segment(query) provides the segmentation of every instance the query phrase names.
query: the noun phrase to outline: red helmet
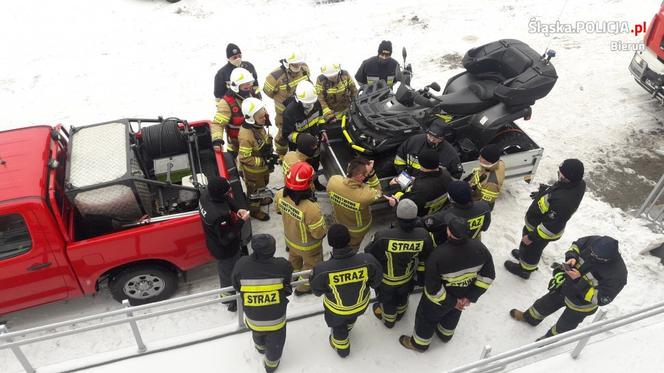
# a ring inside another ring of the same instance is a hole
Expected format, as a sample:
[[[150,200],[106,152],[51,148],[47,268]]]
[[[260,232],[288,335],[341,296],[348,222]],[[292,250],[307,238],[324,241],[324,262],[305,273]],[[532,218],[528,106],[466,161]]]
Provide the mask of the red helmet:
[[[300,161],[291,166],[286,176],[285,187],[292,190],[297,191],[303,191],[308,189],[311,187],[311,183],[314,173],[313,167],[307,162]]]

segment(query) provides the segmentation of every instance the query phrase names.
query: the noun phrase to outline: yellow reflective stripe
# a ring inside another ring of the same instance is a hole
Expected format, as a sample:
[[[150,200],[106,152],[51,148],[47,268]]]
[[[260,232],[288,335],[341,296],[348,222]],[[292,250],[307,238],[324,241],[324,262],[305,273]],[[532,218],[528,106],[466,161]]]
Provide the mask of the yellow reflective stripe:
[[[492,280],[488,278],[482,277],[478,277],[475,281],[474,285],[481,288],[486,289],[488,289],[492,283]]]
[[[401,157],[397,156],[396,156],[394,160],[394,164],[400,166],[406,165],[406,163]]]
[[[261,166],[262,164],[262,158],[258,157],[254,157],[256,166]]]
[[[369,223],[368,221],[367,225],[357,228],[348,228],[349,232],[354,233],[362,233],[367,231],[371,226],[372,221],[372,217],[370,215]]]
[[[426,214],[430,215],[440,210],[448,200],[448,196],[447,193],[446,193],[441,196],[433,200],[426,203],[425,202],[424,208],[427,209],[428,213]]]
[[[574,303],[569,299],[566,296],[564,300],[566,306],[571,309],[579,312],[583,312],[585,313],[594,311],[599,306],[595,304],[579,305],[578,305]]]
[[[239,152],[244,155],[245,154],[250,156],[252,154],[253,150],[253,148],[252,147],[240,146],[239,148]]]
[[[537,232],[540,237],[546,240],[555,240],[561,237],[563,233],[562,231],[559,233],[554,233],[548,230],[543,224],[539,224],[537,227]]]
[[[230,121],[230,117],[228,117],[220,113],[217,113],[214,118],[213,121],[216,123],[226,123]]]
[[[285,109],[285,105],[282,103],[275,102],[275,107],[277,112],[283,112]]]
[[[329,107],[324,107],[322,113],[323,111],[323,115],[327,115],[331,113],[333,112],[331,111],[333,110],[329,109]]]
[[[287,245],[292,248],[303,251],[309,251],[320,248],[322,247],[322,243],[320,240],[316,240],[315,242],[310,245],[305,245],[307,246],[297,243],[296,243],[290,240],[286,237],[284,237]]]
[[[569,249],[568,251],[572,251],[580,254],[580,250],[578,246],[574,244],[572,244]]]
[[[437,324],[437,328],[439,332],[445,336],[451,336],[453,335],[455,330],[453,329],[447,329],[443,327],[439,324]]]
[[[356,304],[347,307],[339,305],[333,302],[326,297],[323,300],[324,305],[332,312],[336,314],[345,315],[351,315],[360,312],[366,308],[369,302],[369,296],[367,296]]]
[[[308,225],[308,227],[310,230],[314,230],[319,228],[325,225],[325,221],[323,217],[321,217],[318,221],[310,225]]]
[[[331,336],[330,340],[332,344],[336,349],[340,349],[344,350],[350,348],[350,342],[348,338],[341,340],[334,338],[334,336]]]
[[[533,271],[537,269],[538,265],[536,264],[532,265],[525,262],[521,259],[520,260],[520,264],[522,268],[529,271]]]
[[[398,201],[404,194],[405,193],[400,191],[396,193],[392,196],[395,197]]]
[[[547,212],[548,212],[550,206],[549,205],[548,199],[549,195],[548,194],[543,196],[538,200],[538,206],[542,214],[544,214]]]
[[[266,358],[268,357],[264,357],[264,362],[267,367],[273,368],[277,368],[280,362],[280,359],[275,360],[277,361],[272,361],[268,359]]]
[[[593,302],[596,290],[594,287],[591,287],[586,293],[583,299],[589,302]]]
[[[264,292],[278,290],[283,289],[284,287],[283,283],[278,283],[280,284],[257,285],[241,285],[240,291],[243,292]]]
[[[274,86],[268,81],[265,81],[264,86],[264,91],[272,91],[274,90]]]
[[[530,232],[533,232],[535,228],[534,226],[530,224],[526,219],[525,221],[525,225],[526,229]]]
[[[530,307],[527,311],[530,315],[532,317],[537,320],[543,320],[544,318],[534,307]]]
[[[285,319],[279,323],[274,325],[266,325],[268,326],[257,325],[245,318],[245,322],[248,328],[252,330],[260,332],[271,331],[275,331],[279,330],[285,326],[286,325],[286,321]]]
[[[415,333],[414,332],[412,336],[413,338],[413,339],[418,345],[427,346],[431,343],[432,339],[433,338],[425,339],[421,338]]]
[[[433,295],[429,293],[427,289],[425,289],[425,295],[426,295],[428,299],[437,304],[439,304],[445,300],[446,298],[446,292],[445,288],[442,284],[440,289],[437,293]]]
[[[268,171],[267,167],[254,168],[252,167],[243,166],[242,169],[245,173],[246,172],[254,174],[260,174],[264,173]]]

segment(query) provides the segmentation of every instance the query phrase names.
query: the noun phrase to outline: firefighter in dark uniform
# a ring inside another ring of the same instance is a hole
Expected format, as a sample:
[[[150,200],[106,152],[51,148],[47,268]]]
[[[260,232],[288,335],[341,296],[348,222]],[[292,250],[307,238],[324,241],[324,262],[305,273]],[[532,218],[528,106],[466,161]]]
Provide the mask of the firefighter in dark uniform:
[[[257,75],[255,68],[250,62],[242,60],[242,53],[239,47],[235,44],[229,43],[226,48],[227,64],[225,65],[216,73],[214,81],[214,95],[217,101],[223,98],[228,89],[228,84],[230,80],[231,73],[236,67],[240,67],[246,69],[252,74],[254,81],[253,83],[254,89],[253,91],[257,93],[259,91]]]
[[[399,69],[399,63],[391,57],[392,53],[392,42],[384,39],[379,45],[378,54],[363,61],[355,75],[355,80],[362,85],[370,85],[379,80],[386,82],[388,87],[392,87],[397,80],[397,73]]]
[[[332,249],[332,255],[330,259],[316,265],[313,269],[310,282],[313,293],[317,296],[324,295],[325,321],[332,331],[328,341],[341,357],[349,356],[350,350],[350,343],[349,334],[357,318],[365,312],[370,300],[370,287],[375,289],[381,284],[382,276],[382,269],[375,257],[365,253],[357,253],[348,246],[350,242],[350,235],[348,230],[344,225],[334,224],[328,229],[328,242]]]
[[[472,196],[472,190],[467,182],[461,181],[452,181],[448,186],[448,193],[450,204],[445,208],[437,213],[424,218],[425,225],[433,234],[437,244],[444,242],[445,224],[453,216],[457,216],[466,220],[471,233],[471,238],[481,240],[481,232],[488,230],[491,222],[491,211],[490,207],[486,201],[473,201]]]
[[[447,189],[452,177],[446,169],[440,167],[437,152],[431,149],[425,149],[419,154],[418,158],[420,165],[420,169],[415,173],[414,178],[410,186],[407,186],[405,190],[395,193],[394,197],[398,199],[407,198],[415,202],[418,208],[418,216],[422,217],[436,213],[446,204],[448,200]],[[390,185],[394,185],[398,184],[396,177],[390,181]]]
[[[211,254],[217,261],[218,274],[221,288],[231,286],[231,274],[236,263],[241,255],[241,231],[243,223],[249,219],[249,212],[243,209],[239,209],[231,195],[231,185],[224,177],[213,177],[208,180],[208,186],[200,190],[199,207],[199,212],[206,240],[207,247]],[[237,308],[236,302],[227,302],[228,310],[234,312]]]
[[[463,168],[458,154],[452,145],[447,142],[444,137],[445,124],[441,119],[436,119],[431,124],[425,133],[412,136],[399,146],[394,161],[394,166],[398,174],[405,170],[410,176],[421,167],[418,157],[424,149],[433,149],[438,153],[440,166],[444,167],[454,178],[459,179],[463,173]]]
[[[403,335],[399,338],[399,342],[406,348],[421,352],[426,351],[432,341],[434,333],[444,342],[449,342],[453,336],[463,310],[472,303],[476,303],[478,299],[489,288],[495,277],[495,271],[492,257],[488,249],[478,240],[469,238],[469,231],[466,223],[463,219],[456,217],[449,222],[447,229],[448,240],[444,244],[437,247],[426,262],[425,287],[418,306],[413,335],[409,336]]]
[[[414,202],[408,199],[401,199],[396,208],[397,226],[379,231],[375,234],[371,243],[365,248],[365,252],[374,256],[381,264],[383,271],[382,283],[377,291],[377,302],[373,304],[374,315],[383,322],[386,327],[391,328],[400,320],[407,310],[409,297],[414,285],[413,281],[416,270],[418,279],[424,279],[425,262],[433,249],[433,244],[428,231],[418,225],[418,207]]]
[[[539,260],[545,247],[550,242],[558,240],[562,235],[567,222],[576,211],[584,195],[586,186],[583,180],[584,167],[582,162],[577,159],[567,159],[560,165],[558,173],[559,177],[557,182],[553,186],[541,185],[539,191],[531,194],[533,201],[526,213],[525,222],[522,232],[522,239],[518,250],[512,250],[512,255],[520,262],[506,261],[504,265],[508,271],[524,279],[528,279],[533,271],[537,270]]]
[[[627,269],[619,251],[619,242],[608,236],[589,236],[581,238],[574,242],[566,253],[564,266],[558,263],[554,264],[553,276],[549,283],[547,294],[535,301],[533,305],[524,312],[513,308],[509,314],[518,321],[524,321],[533,326],[537,326],[543,319],[564,307],[564,311],[554,326],[549,329],[545,335],[538,340],[556,335],[576,328],[586,317],[595,313],[599,306],[604,306],[612,302],[626,284],[627,280]]]
[[[313,135],[322,142],[327,142],[327,133],[324,126],[326,121],[323,115],[323,111],[314,85],[308,81],[303,81],[297,84],[295,92],[294,100],[288,104],[283,114],[283,124],[282,135],[288,142],[288,147],[290,151],[297,149],[297,140],[299,135],[306,133]],[[320,149],[318,146],[315,152],[308,161],[314,169],[317,172],[320,164]],[[315,176],[314,181],[317,190],[321,192],[324,188]]]
[[[253,341],[258,352],[264,355],[264,365],[266,372],[274,372],[278,367],[284,346],[286,335],[286,310],[288,302],[288,296],[292,293],[291,282],[293,269],[287,260],[283,258],[275,258],[276,244],[275,238],[268,234],[258,234],[253,236],[251,243],[253,252],[250,256],[243,257],[238,261],[232,275],[233,287],[240,292],[245,316],[245,323],[252,332]]]

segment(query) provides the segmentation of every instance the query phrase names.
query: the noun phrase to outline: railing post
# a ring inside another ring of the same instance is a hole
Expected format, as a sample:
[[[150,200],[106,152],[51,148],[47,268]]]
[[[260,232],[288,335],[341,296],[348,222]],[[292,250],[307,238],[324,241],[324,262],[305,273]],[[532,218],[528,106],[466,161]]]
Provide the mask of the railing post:
[[[147,348],[144,343],[141,335],[136,320],[131,319],[128,321],[130,325],[135,339],[138,347],[138,353],[142,353],[147,351]],[[122,301],[123,306],[127,309],[127,317],[131,318],[133,316],[133,312],[130,309],[130,305],[129,300],[126,299]]]
[[[580,340],[579,340],[573,351],[570,354],[573,359],[577,359],[581,352],[587,344],[591,336],[588,336],[584,338]],[[606,313],[607,312],[603,309],[599,309],[594,318],[592,322],[594,323],[600,321],[605,317]]]
[[[485,345],[480,355],[480,359],[486,359],[490,355],[492,348],[490,345]]]
[[[238,327],[240,328],[244,328],[245,327],[243,314],[244,316],[243,307],[243,303],[240,298],[241,297],[241,293],[237,292],[238,298],[235,300],[237,304]]]
[[[652,206],[661,196],[664,191],[664,173],[660,178],[656,185],[653,189],[640,208],[637,212],[636,216],[639,217],[645,212],[648,212]]]
[[[35,373],[36,371],[29,362],[27,358],[23,353],[19,346],[14,346],[10,348],[14,354],[19,361],[25,371],[29,373]],[[0,335],[7,333],[6,325],[0,325]],[[9,343],[13,342],[12,338],[7,338],[5,342]]]

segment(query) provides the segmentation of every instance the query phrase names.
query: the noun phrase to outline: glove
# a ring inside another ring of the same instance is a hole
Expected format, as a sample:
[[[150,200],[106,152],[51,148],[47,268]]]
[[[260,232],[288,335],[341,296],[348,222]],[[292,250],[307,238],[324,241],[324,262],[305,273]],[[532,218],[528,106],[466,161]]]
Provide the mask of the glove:
[[[220,140],[216,140],[212,143],[213,145],[214,146],[221,146],[225,145],[225,141],[222,139],[218,139]]]
[[[550,185],[544,184],[540,184],[539,187],[538,191],[534,192],[533,191],[530,195],[531,199],[535,199],[539,195],[545,191],[550,187]]]
[[[553,265],[555,266],[551,280],[549,282],[548,286],[548,290],[552,291],[557,289],[561,287],[563,284],[565,280],[565,273],[560,264],[556,263]]]

